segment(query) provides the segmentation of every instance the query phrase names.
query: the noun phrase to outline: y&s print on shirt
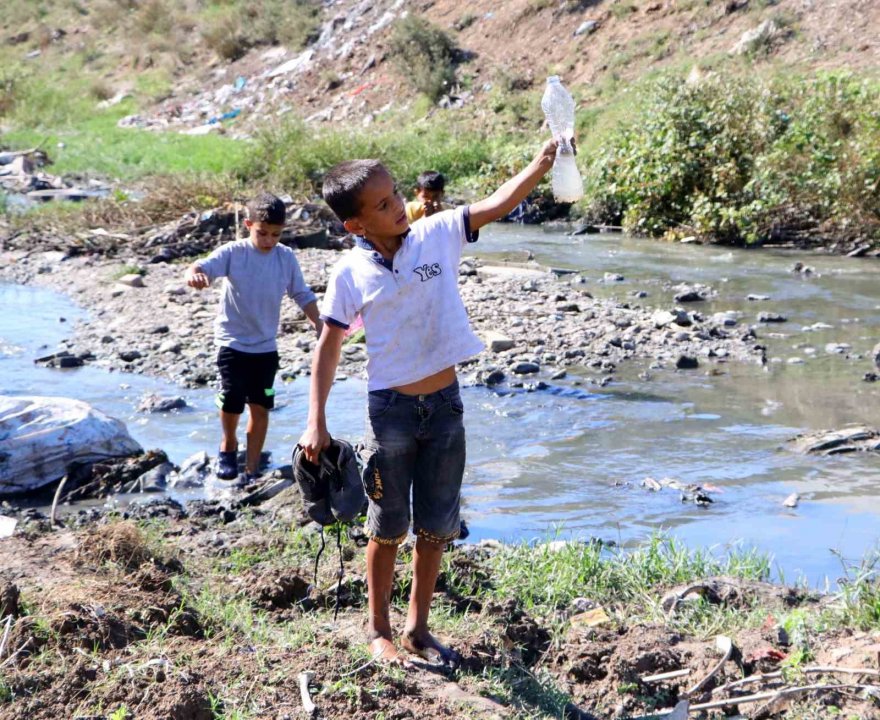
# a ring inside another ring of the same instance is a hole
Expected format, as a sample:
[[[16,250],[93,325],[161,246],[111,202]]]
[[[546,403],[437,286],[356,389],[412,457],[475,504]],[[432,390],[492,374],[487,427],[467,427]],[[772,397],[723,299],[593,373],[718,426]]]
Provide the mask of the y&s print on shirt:
[[[443,272],[439,263],[434,263],[433,265],[425,264],[419,267],[414,268],[414,272],[418,274],[422,282],[424,282],[434,277],[438,276]]]

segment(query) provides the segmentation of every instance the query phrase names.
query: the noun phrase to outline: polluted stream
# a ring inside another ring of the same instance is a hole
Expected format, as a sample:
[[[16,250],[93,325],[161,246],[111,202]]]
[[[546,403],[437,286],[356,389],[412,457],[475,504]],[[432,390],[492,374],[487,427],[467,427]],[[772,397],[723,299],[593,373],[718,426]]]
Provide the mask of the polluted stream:
[[[841,258],[766,249],[755,251],[667,244],[614,235],[569,236],[528,226],[508,225],[484,230],[476,254],[486,261],[522,263],[528,257],[562,272],[577,271],[593,295],[665,308],[672,306],[673,286],[683,282],[710,285],[718,294],[687,309],[704,313],[737,312],[740,325],[753,324],[759,312],[781,313],[788,322],[758,325],[758,342],[767,346],[767,365],[703,361],[695,371],[653,370],[649,363],[625,362],[605,387],[575,373],[548,390],[499,394],[486,387],[465,387],[468,458],[462,511],[475,541],[490,537],[507,541],[590,537],[630,545],[663,530],[693,546],[755,548],[771,555],[777,579],[834,585],[843,574],[842,560],[856,564],[877,545],[880,508],[880,456],[868,453],[821,457],[799,455],[785,448],[785,442],[798,433],[860,423],[880,427],[880,384],[861,379],[871,368],[870,351],[880,337],[880,274],[875,260]],[[145,449],[162,448],[176,464],[200,450],[213,455],[220,431],[211,390],[187,390],[154,378],[87,367],[63,370],[35,366],[32,359],[52,351],[86,315],[68,297],[40,288],[0,284],[0,392],[15,394],[67,396],[80,399],[123,421]],[[285,463],[307,420],[308,377],[280,382],[266,445],[276,465]],[[353,377],[335,384],[327,407],[331,432],[356,442],[363,434],[365,381]],[[668,487],[656,492],[641,486],[646,477],[704,486],[713,502],[705,506],[683,501],[679,492]],[[165,415],[137,412],[141,398],[151,393],[183,396],[189,407]],[[793,492],[800,496],[796,508],[783,505]],[[797,261],[811,268],[810,274],[791,270]],[[199,495],[192,490],[174,495],[182,501]],[[101,502],[122,505],[130,498],[116,497]]]

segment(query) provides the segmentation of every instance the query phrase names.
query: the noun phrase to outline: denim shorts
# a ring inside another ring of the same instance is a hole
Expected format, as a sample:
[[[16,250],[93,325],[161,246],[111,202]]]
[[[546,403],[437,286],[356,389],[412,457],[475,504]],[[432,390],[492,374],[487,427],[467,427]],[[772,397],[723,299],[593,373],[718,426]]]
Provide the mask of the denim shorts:
[[[363,481],[368,500],[366,534],[379,543],[397,545],[405,539],[409,530],[411,513],[414,534],[436,543],[450,542],[459,535],[460,493],[465,464],[465,433],[463,421],[464,410],[457,382],[432,394],[411,396],[391,390],[371,391],[368,395],[368,413],[363,451],[364,466]]]

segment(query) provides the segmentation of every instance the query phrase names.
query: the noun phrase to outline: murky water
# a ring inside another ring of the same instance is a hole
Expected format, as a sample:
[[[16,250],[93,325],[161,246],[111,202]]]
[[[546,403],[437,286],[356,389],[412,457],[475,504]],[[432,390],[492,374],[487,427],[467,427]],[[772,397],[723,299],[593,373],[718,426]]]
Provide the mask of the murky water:
[[[747,323],[761,310],[783,313],[790,322],[760,329],[761,341],[770,347],[768,367],[728,363],[719,377],[703,372],[655,372],[649,381],[638,379],[646,365],[622,366],[615,383],[579,398],[537,392],[499,397],[484,388],[466,388],[469,457],[463,508],[474,537],[535,538],[556,532],[633,542],[663,528],[696,545],[725,547],[735,542],[769,551],[787,580],[804,575],[812,584],[840,576],[840,563],[832,549],[855,561],[875,546],[880,534],[880,458],[865,455],[816,458],[798,456],[782,448],[783,441],[802,430],[838,427],[852,421],[880,425],[880,384],[862,383],[861,376],[871,368],[867,355],[880,336],[880,270],[876,260],[856,260],[767,251],[756,252],[664,244],[616,236],[569,237],[520,226],[485,231],[477,249],[484,257],[521,256],[528,249],[540,263],[582,271],[593,294],[624,298],[637,289],[650,293],[644,303],[666,307],[674,294],[663,286],[684,281],[709,283],[719,294],[699,311],[741,310]],[[32,359],[61,340],[81,315],[66,298],[37,289],[0,286],[0,391],[79,397],[126,421],[133,435],[146,447],[163,447],[175,461],[217,444],[214,400],[208,391],[184,391],[152,379],[87,368],[65,371],[33,367]],[[308,388],[306,379],[280,386],[267,445],[282,463],[305,423]],[[353,439],[362,433],[365,383],[353,378],[333,387],[330,412],[331,432]],[[714,486],[715,504],[705,508],[682,503],[676,491],[652,493],[639,486],[646,475]],[[134,411],[140,397],[148,391],[184,395],[192,408],[170,416],[143,415]],[[865,357],[857,362],[825,351],[827,343],[846,343]],[[806,279],[789,271],[797,259],[813,267],[818,275]],[[803,496],[797,509],[785,509],[781,502],[793,491]],[[624,283],[601,283],[608,271],[624,274]],[[771,296],[767,302],[749,302],[749,293]],[[788,364],[796,356],[804,364]]]

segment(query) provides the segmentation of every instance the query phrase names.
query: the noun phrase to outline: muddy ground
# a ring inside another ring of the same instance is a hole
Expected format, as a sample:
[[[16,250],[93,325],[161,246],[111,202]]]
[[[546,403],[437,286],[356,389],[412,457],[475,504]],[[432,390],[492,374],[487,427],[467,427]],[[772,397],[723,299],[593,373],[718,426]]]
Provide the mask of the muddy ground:
[[[0,617],[11,628],[0,652],[0,719],[7,720],[85,719],[208,720],[215,718],[306,718],[298,686],[298,673],[311,670],[315,718],[626,718],[671,708],[720,663],[713,627],[689,633],[676,620],[678,595],[693,603],[687,588],[646,587],[645,592],[668,608],[648,622],[632,603],[607,603],[598,617],[581,611],[592,604],[585,597],[540,614],[496,584],[495,545],[459,545],[448,554],[434,601],[436,629],[464,656],[460,669],[450,669],[416,660],[410,669],[388,668],[369,663],[364,644],[363,534],[350,529],[342,543],[345,569],[338,620],[333,618],[336,554],[331,541],[313,585],[313,562],[319,544],[314,531],[300,528],[298,497],[292,489],[255,510],[236,510],[205,500],[185,510],[165,500],[132,507],[129,520],[83,512],[66,517],[66,526],[51,530],[46,520],[33,516],[14,537],[0,541]],[[705,602],[752,619],[732,634],[733,656],[691,697],[692,704],[804,685],[876,685],[880,634],[830,628],[812,639],[810,662],[792,663],[793,647],[774,618],[801,609],[804,615],[821,612],[831,599],[762,583],[716,578],[695,585]],[[717,710],[747,717],[880,717],[880,711],[862,689],[846,687],[752,702]],[[402,627],[408,583],[405,545],[394,590],[394,623]],[[668,680],[651,680],[649,676],[680,670],[690,672]],[[730,684],[748,676],[754,682],[731,689]],[[758,682],[755,674],[772,673]]]

